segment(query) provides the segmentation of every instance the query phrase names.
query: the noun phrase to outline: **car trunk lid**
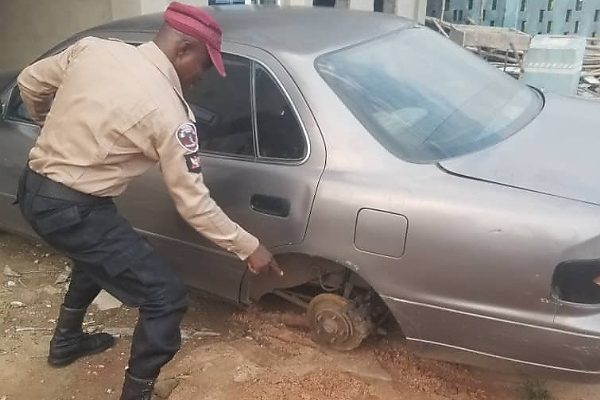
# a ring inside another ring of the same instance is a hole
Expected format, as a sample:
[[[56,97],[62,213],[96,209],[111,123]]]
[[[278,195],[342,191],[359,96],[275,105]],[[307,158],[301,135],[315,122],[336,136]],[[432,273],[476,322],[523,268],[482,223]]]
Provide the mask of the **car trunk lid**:
[[[600,205],[600,180],[597,176],[600,172],[600,101],[561,97],[549,95],[544,109],[537,118],[519,132],[499,144],[475,153],[453,159],[440,162],[440,166],[449,173],[460,176],[571,199]]]

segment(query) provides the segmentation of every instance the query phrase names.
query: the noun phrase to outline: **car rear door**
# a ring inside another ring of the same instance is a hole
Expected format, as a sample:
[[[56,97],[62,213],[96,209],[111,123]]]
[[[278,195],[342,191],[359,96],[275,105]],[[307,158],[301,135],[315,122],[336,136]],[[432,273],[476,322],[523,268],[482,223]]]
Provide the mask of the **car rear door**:
[[[214,70],[209,72],[197,86],[186,97],[195,114],[200,142],[203,178],[216,202],[235,221],[258,238],[266,247],[284,252],[286,246],[301,243],[304,237],[318,183],[325,164],[325,147],[319,130],[301,94],[286,71],[276,59],[261,50],[240,45],[226,44],[224,48],[227,77],[221,79]],[[239,301],[240,286],[247,266],[231,254],[224,251],[197,233],[180,218],[161,181],[159,170],[155,169],[147,174],[144,179],[133,182],[119,205],[136,227],[146,232],[161,233],[156,244],[175,262],[189,284],[195,287],[234,301]]]

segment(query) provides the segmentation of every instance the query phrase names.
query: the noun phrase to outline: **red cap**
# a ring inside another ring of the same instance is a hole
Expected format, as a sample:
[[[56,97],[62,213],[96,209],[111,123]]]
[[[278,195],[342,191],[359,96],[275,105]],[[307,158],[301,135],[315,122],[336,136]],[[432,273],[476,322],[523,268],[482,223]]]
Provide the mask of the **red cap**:
[[[199,8],[174,1],[169,6],[164,14],[165,21],[174,29],[205,43],[210,57],[216,69],[222,76],[226,75],[221,53],[222,31],[216,20],[208,13]]]

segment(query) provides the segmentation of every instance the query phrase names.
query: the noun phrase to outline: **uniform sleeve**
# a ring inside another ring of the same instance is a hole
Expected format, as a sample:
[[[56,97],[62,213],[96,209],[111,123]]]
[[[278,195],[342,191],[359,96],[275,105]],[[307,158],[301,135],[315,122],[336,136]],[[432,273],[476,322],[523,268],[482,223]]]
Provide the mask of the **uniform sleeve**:
[[[55,94],[61,84],[67,68],[70,62],[87,43],[88,39],[82,39],[58,54],[38,61],[24,69],[18,77],[17,81],[21,94],[24,103],[33,120],[42,126],[49,111]]]
[[[259,240],[243,229],[229,218],[210,196],[209,189],[204,185],[201,169],[201,164],[198,152],[195,126],[190,123],[185,123],[178,127],[172,128],[157,137],[155,145],[158,153],[160,166],[164,180],[179,212],[186,221],[195,229],[217,245],[237,255],[240,259],[245,260],[259,247]]]

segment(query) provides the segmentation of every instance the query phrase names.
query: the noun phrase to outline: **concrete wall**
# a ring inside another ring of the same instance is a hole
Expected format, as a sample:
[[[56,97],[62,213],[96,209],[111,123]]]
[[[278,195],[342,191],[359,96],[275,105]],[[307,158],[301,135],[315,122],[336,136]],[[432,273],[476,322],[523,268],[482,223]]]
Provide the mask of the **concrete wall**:
[[[111,0],[112,10],[112,17],[116,20],[130,17],[143,14],[146,14],[164,11],[172,0]],[[208,5],[208,0],[179,0],[180,2],[198,6],[204,6]]]
[[[42,53],[73,34],[85,29],[114,20],[128,18],[137,15],[164,11],[171,0],[0,0],[0,71],[21,69]],[[427,0],[384,0],[384,11],[408,17],[424,23]],[[373,10],[374,0],[337,0],[336,6],[342,8],[354,8],[364,10]],[[278,0],[281,5],[312,6],[313,0]],[[185,3],[201,6],[208,5],[208,0],[179,0]],[[265,2],[263,0],[244,0],[248,4]]]
[[[424,23],[427,10],[427,0],[384,0],[383,5],[383,11],[386,13],[392,13],[415,20],[421,23]],[[341,8],[347,8],[365,11],[374,11],[374,0],[336,0],[336,7]]]
[[[425,21],[426,12],[427,8],[427,0],[396,0],[395,11],[396,14],[405,17],[410,18],[419,22],[422,23]]]
[[[98,24],[107,22],[112,19],[111,0],[42,0],[0,0],[0,71],[5,70],[18,69],[26,65],[40,54],[47,50],[60,41],[79,31]]]
[[[82,30],[114,20],[126,18],[142,14],[164,11],[171,0],[0,0],[0,71],[20,69],[57,43]],[[179,0],[183,2],[200,6],[208,4],[208,0]]]
[[[311,0],[280,0],[280,4],[286,6],[311,6],[313,5],[313,1]]]

